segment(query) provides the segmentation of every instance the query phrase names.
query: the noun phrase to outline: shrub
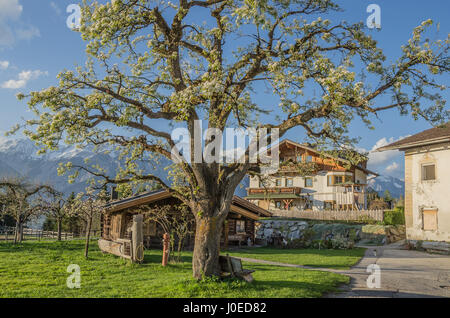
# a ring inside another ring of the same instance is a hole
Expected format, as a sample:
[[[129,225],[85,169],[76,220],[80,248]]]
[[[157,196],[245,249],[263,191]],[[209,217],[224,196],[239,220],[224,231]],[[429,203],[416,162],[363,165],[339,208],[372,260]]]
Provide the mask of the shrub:
[[[398,207],[394,210],[391,210],[385,211],[384,216],[384,225],[404,225],[405,223],[405,219],[404,212],[402,207]]]
[[[314,230],[310,228],[303,230],[302,236],[301,238],[289,241],[287,245],[286,244],[286,248],[298,249],[299,248],[307,248],[311,247],[312,244],[312,240],[315,234]]]
[[[308,228],[303,231],[303,235],[302,237],[304,240],[311,241],[316,234],[315,232],[312,228]]]
[[[313,239],[316,233],[313,229],[309,228],[309,229],[304,230],[303,235],[301,238],[289,241],[284,248],[299,249],[303,248],[324,249],[354,249],[355,243],[357,237],[355,229],[350,229],[347,234],[341,235],[335,235],[330,232],[325,233],[322,239],[318,240]]]

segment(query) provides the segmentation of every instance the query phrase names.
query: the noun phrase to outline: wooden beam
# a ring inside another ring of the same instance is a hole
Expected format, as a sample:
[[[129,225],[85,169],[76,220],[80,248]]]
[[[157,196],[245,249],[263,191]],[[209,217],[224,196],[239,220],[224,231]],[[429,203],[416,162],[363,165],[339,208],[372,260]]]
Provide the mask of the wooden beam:
[[[100,250],[106,253],[110,253],[114,255],[122,257],[131,260],[131,255],[126,255],[123,253],[124,249],[123,243],[119,242],[110,241],[108,240],[100,239],[99,238],[98,243]]]
[[[254,220],[259,220],[259,216],[253,213],[235,205],[231,205],[230,211],[231,209],[231,211],[247,217]]]

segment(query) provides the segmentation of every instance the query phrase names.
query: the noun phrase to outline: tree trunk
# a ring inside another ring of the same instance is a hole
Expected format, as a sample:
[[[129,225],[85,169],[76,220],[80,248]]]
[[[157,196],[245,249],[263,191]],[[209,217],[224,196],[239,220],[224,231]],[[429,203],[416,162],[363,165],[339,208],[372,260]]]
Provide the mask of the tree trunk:
[[[21,226],[20,222],[16,221],[16,224],[14,238],[14,244],[16,244],[20,239],[20,232]]]
[[[177,257],[176,261],[177,263],[181,262],[182,251],[183,249],[183,243],[184,237],[182,238],[179,237],[177,252]]]
[[[24,238],[23,228],[23,224],[21,222],[20,227],[20,235],[19,242],[22,243]]]
[[[199,279],[210,276],[219,276],[220,274],[219,258],[220,248],[220,240],[223,224],[222,218],[214,217],[198,217],[196,221],[195,243],[193,257],[193,274],[194,278]]]
[[[62,219],[58,218],[57,219],[57,240],[60,241],[61,241],[62,224]]]
[[[217,163],[210,164],[193,164],[192,167],[198,183],[198,190],[189,202],[189,206],[194,215],[196,223],[194,250],[192,264],[194,278],[199,280],[205,277],[218,276],[221,274],[219,261],[220,245],[220,241],[224,224],[230,210],[234,191],[247,172],[249,164],[244,164],[228,175],[223,171]],[[195,143],[192,139],[190,143]],[[205,145],[209,142],[205,141]]]
[[[89,244],[91,228],[92,221],[92,217],[90,218],[89,218],[87,222],[86,233],[86,237],[85,248],[84,255],[87,260],[88,256]]]

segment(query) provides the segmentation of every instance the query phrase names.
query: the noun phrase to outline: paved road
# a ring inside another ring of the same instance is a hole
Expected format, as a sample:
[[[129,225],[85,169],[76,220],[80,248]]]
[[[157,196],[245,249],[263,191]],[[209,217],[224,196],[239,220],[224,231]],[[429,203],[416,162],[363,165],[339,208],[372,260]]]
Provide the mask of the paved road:
[[[402,249],[402,242],[384,246],[374,247],[364,246],[367,248],[366,253],[360,262],[349,270],[336,270],[323,268],[319,268],[290,264],[245,258],[240,258],[244,261],[273,265],[302,268],[333,272],[347,275],[351,277],[351,284],[343,287],[341,293],[327,295],[324,297],[333,298],[365,298],[369,297],[392,298],[433,297],[450,297],[450,256],[445,255],[429,254],[424,252],[412,251]],[[367,288],[367,280],[371,273],[366,271],[370,264],[375,264],[379,266],[380,270],[380,278],[381,284],[380,288]]]
[[[365,257],[355,266],[350,270],[342,273],[351,276],[351,284],[343,287],[343,293],[329,295],[326,297],[341,298],[355,298],[370,297],[393,298],[434,297],[450,297],[450,256],[434,254],[430,254],[423,252],[405,250],[401,248],[401,244],[394,244],[381,247],[368,247]],[[367,267],[371,264],[377,264],[380,268],[381,288],[367,288],[367,279],[371,273],[367,272]]]

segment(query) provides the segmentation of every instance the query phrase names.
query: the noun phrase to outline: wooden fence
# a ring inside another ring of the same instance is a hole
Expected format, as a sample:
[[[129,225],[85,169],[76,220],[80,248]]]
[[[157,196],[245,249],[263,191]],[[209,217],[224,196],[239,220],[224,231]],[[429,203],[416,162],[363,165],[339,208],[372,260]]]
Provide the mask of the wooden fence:
[[[322,220],[329,220],[352,221],[378,221],[382,222],[384,219],[384,210],[372,210],[350,211],[327,210],[317,211],[288,210],[270,210],[271,213],[276,217],[299,218],[303,219]]]
[[[57,239],[59,233],[52,231],[46,231],[27,228],[23,228],[23,236],[24,240],[27,239],[35,239],[39,240],[44,239]],[[0,227],[0,240],[14,240],[15,233],[16,227]],[[61,232],[61,240],[70,240],[78,236],[73,233]]]

